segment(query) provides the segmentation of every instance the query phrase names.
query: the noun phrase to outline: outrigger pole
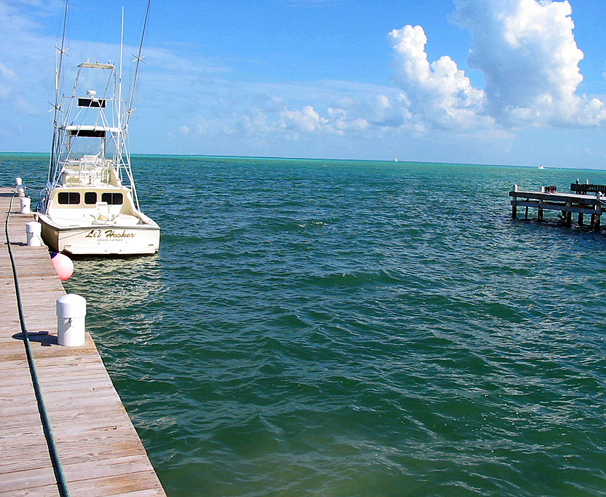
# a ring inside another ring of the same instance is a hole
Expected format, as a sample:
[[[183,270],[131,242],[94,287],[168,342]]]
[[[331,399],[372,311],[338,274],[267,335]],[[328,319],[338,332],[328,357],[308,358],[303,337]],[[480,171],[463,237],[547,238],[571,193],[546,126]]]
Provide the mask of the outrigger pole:
[[[148,0],[146,10],[138,53],[136,57],[136,63],[129,101],[127,107],[124,118],[122,138],[124,138],[124,132],[127,131],[130,118],[133,111],[134,96],[137,82],[140,64],[143,58],[142,54],[143,44],[148,22],[151,2],[151,0]],[[131,185],[131,189],[136,207],[139,208],[139,204],[138,197],[132,176],[132,173],[130,159],[130,154],[127,154],[128,166],[126,170],[129,177],[129,181]]]
[[[129,127],[128,126],[128,121],[133,109],[132,107],[134,102],[134,95],[137,82],[139,69],[142,58],[142,49],[148,21],[149,17],[150,8],[151,0],[148,0],[144,22],[141,37],[138,53],[136,57],[136,64],[134,76],[132,85],[131,89],[131,93],[126,114],[126,119],[125,128]]]
[[[60,48],[58,48],[59,59],[56,68],[55,92],[53,130],[53,137],[50,161],[50,165],[54,164],[54,158],[58,144],[57,143],[57,135],[60,104],[60,86],[63,56],[66,53],[65,44],[66,31],[68,14],[68,0],[65,0],[63,25],[61,43]],[[47,180],[49,183],[54,175],[54,170],[53,172],[49,166],[49,174]]]

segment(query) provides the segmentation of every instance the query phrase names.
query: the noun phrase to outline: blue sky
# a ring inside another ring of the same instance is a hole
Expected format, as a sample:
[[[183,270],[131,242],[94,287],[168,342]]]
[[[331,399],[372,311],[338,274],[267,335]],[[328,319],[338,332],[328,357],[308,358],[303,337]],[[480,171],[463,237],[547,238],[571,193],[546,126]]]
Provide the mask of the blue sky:
[[[533,0],[426,0],[422,1],[342,0],[227,0],[223,2],[153,0],[134,115],[131,121],[131,148],[134,153],[303,157],[475,163],[606,168],[606,3],[602,0],[537,1]],[[63,1],[0,0],[0,151],[47,151],[50,145],[54,75],[54,49],[61,35]],[[70,3],[66,76],[84,59],[117,60],[122,5],[126,16],[126,55],[135,53],[147,2],[126,0],[97,2],[76,0]]]

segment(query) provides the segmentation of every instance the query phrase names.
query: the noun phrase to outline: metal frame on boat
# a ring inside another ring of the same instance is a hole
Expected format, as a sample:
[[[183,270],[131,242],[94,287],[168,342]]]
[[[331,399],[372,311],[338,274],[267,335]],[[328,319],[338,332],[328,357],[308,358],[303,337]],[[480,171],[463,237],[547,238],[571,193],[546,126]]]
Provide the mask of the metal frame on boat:
[[[130,102],[122,102],[121,61],[119,75],[115,64],[85,61],[79,65],[71,95],[60,95],[59,83],[64,49],[62,41],[58,66],[53,140],[48,179],[38,211],[38,219],[42,226],[42,238],[51,250],[79,255],[127,255],[152,254],[158,251],[160,239],[160,226],[140,211],[127,144],[128,121],[132,110],[132,99],[141,56],[139,52]],[[97,89],[82,91],[80,81],[94,82]]]

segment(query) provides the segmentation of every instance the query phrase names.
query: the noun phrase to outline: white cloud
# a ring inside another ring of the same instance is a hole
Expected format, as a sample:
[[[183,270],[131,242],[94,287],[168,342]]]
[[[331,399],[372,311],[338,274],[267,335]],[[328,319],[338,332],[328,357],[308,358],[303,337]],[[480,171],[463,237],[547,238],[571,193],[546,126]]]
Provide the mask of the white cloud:
[[[579,126],[602,125],[606,124],[606,109],[602,100],[575,93],[583,78],[578,67],[584,55],[576,44],[573,33],[572,9],[568,1],[534,0],[454,0],[457,8],[452,20],[470,31],[472,38],[471,49],[467,62],[469,66],[482,72],[485,82],[485,89],[474,88],[470,80],[447,54],[430,63],[425,49],[427,38],[421,26],[406,26],[389,34],[389,39],[394,51],[394,82],[403,92],[398,104],[407,128],[422,130],[438,127],[449,129],[492,129],[495,125],[507,128],[525,126]]]
[[[16,72],[11,69],[7,67],[1,62],[0,63],[0,77],[3,79],[14,80],[18,79],[17,78]]]
[[[281,128],[291,130],[302,133],[307,132],[325,132],[329,134],[345,135],[347,131],[356,132],[367,129],[369,125],[366,119],[350,116],[347,110],[339,107],[328,107],[324,116],[322,116],[311,106],[306,106],[299,110],[292,110],[286,109],[280,113],[282,120]]]
[[[319,129],[323,121],[313,107],[308,105],[301,110],[285,110],[281,112],[281,115],[284,120],[284,127],[287,129],[294,129],[298,131],[311,132]]]
[[[468,62],[469,66],[482,72],[485,79],[486,110],[500,123],[507,126],[532,125],[596,125],[605,123],[606,113],[603,103],[597,99],[575,93],[583,78],[578,65],[584,54],[576,45],[573,33],[574,24],[571,17],[572,10],[568,1],[559,2],[528,0],[454,0],[457,7],[453,20],[471,32],[472,42]]]
[[[275,112],[260,108],[243,109],[243,113],[239,115],[232,113],[223,117],[208,120],[200,116],[195,117],[193,125],[181,125],[180,134],[184,136],[186,130],[191,133],[192,127],[198,135],[208,140],[214,137],[237,134],[244,138],[251,138],[258,140],[270,135],[275,139],[281,139],[289,141],[298,141],[316,134],[324,134],[345,136],[348,132],[356,133],[368,129],[369,123],[365,119],[351,115],[347,110],[337,107],[328,107],[322,114],[312,106],[308,105],[298,109],[285,107]],[[274,97],[266,97],[252,100],[283,101]]]
[[[403,103],[407,103],[412,115],[435,126],[447,128],[469,128],[491,124],[482,115],[485,99],[484,91],[473,88],[469,79],[450,57],[444,56],[430,64],[425,49],[427,38],[422,27],[409,25],[399,30],[393,30],[388,36],[394,51],[394,66],[395,70],[394,81],[404,92]]]
[[[343,109],[330,107],[327,111],[327,118],[326,120],[329,125],[327,127],[328,131],[340,135],[344,135],[348,132],[356,132],[363,131],[369,128],[369,124],[367,120],[363,118],[352,117]]]
[[[17,76],[14,70],[7,67],[0,61],[0,98],[8,99],[12,93],[12,87],[9,83],[17,80]]]

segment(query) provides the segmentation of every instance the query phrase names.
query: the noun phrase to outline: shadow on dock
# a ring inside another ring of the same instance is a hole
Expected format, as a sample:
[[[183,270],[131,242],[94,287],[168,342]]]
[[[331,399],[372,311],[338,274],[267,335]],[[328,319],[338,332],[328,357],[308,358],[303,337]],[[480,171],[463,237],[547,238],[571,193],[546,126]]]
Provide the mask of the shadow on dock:
[[[47,346],[58,345],[57,339],[57,335],[52,335],[47,331],[42,331],[38,332],[28,332],[28,338],[31,343],[39,343],[43,346]],[[24,339],[24,333],[17,333],[12,336],[13,339],[20,340]]]

